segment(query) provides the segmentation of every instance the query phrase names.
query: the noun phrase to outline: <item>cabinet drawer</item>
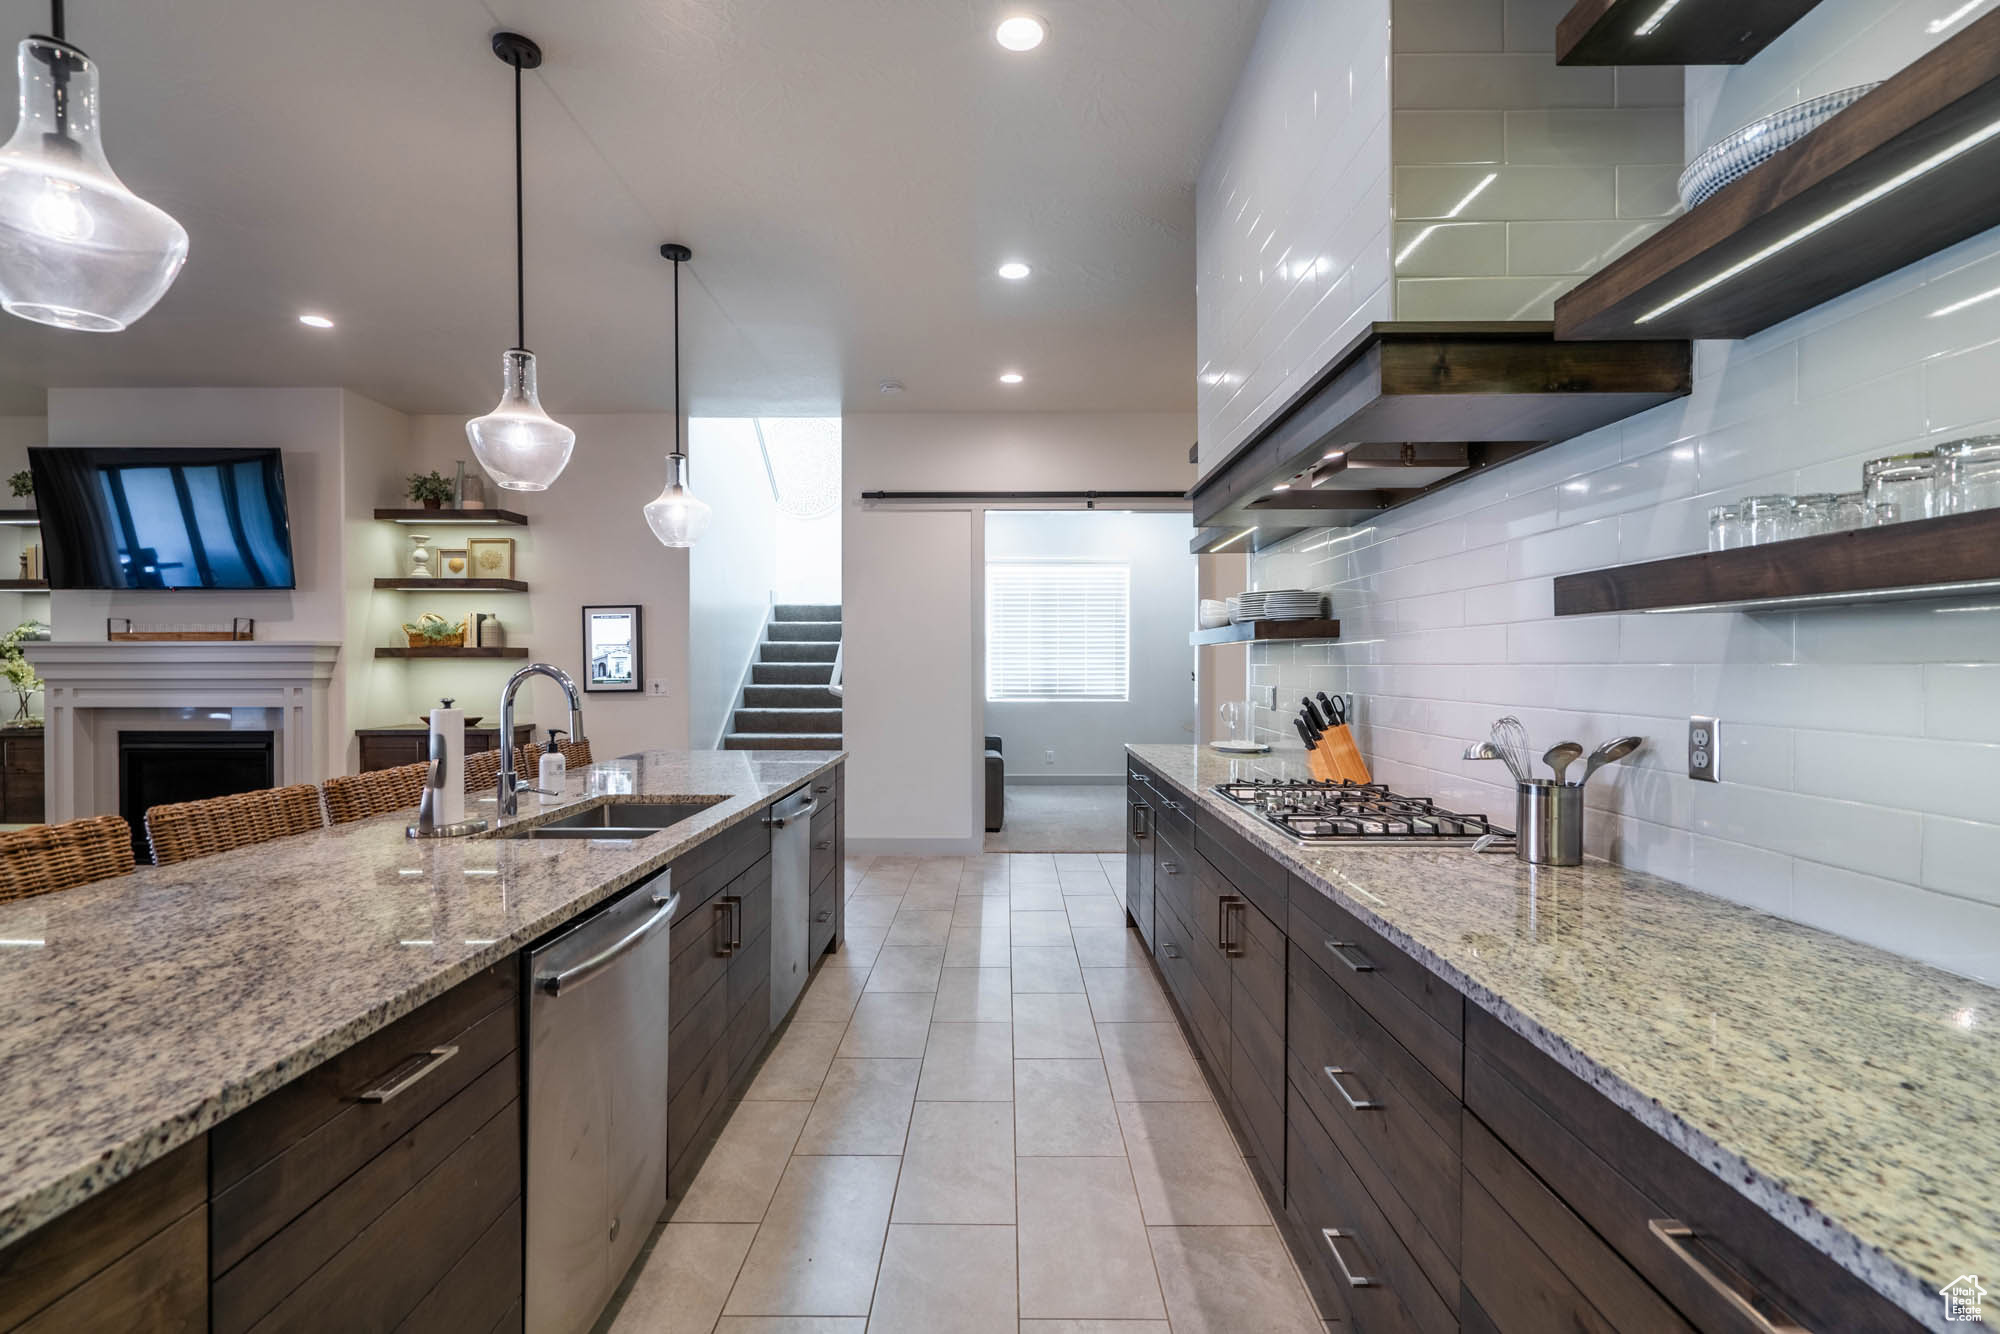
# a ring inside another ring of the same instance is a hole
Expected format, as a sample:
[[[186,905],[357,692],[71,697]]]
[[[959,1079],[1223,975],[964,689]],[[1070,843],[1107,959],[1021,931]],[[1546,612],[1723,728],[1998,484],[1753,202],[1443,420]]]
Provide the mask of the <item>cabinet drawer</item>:
[[[1465,1162],[1463,1230],[1466,1241],[1463,1279],[1491,1327],[1503,1334],[1535,1334],[1552,1329],[1608,1334],[1629,1330],[1657,1331],[1661,1334],[1691,1334],[1691,1327],[1627,1264],[1473,1116],[1464,1117]]]
[[[1188,849],[1196,849],[1197,843],[1192,800],[1182,795],[1178,789],[1156,778],[1151,785],[1151,804],[1155,811],[1158,826],[1162,833]]]
[[[812,891],[809,899],[808,950],[809,966],[815,965],[827,951],[835,934],[837,896],[842,888],[839,875],[830,875]]]
[[[840,767],[836,766],[835,770],[821,775],[812,780],[812,790],[815,797],[828,807],[837,808],[841,794],[839,777]]]
[[[1231,886],[1234,892],[1246,898],[1275,923],[1283,923],[1287,917],[1288,876],[1281,866],[1234,829],[1224,815],[1202,808],[1198,810],[1196,848],[1216,869],[1221,878]]]
[[[425,1331],[492,1330],[521,1302],[524,1275],[522,1202],[517,1200],[497,1219],[397,1328],[399,1334],[421,1334]],[[521,1317],[516,1312],[514,1327],[518,1331]]]
[[[714,894],[703,904],[689,909],[684,902],[670,928],[669,1023],[678,1027],[682,1016],[692,1014],[708,991],[726,978],[738,912],[734,903],[727,895]]]
[[[1192,963],[1185,925],[1168,900],[1162,895],[1155,903],[1155,921],[1156,937],[1153,957],[1169,992],[1181,1015],[1184,1026],[1192,1026]]]
[[[1750,1334],[1760,1328],[1727,1293],[1760,1310],[1774,1324],[1786,1318],[1809,1330],[1862,1334],[1903,1334],[1921,1326],[1724,1182],[1486,1013],[1473,1007],[1467,1021],[1466,1106],[1695,1327],[1710,1334]],[[1668,1220],[1692,1228],[1693,1237],[1670,1239],[1664,1234]]]
[[[1156,897],[1168,901],[1183,923],[1191,923],[1195,917],[1194,897],[1195,869],[1194,856],[1188,848],[1161,838],[1157,843],[1153,884]]]
[[[1310,1251],[1336,1303],[1345,1308],[1335,1313],[1360,1334],[1393,1331],[1397,1334],[1454,1334],[1457,1291],[1444,1298],[1433,1288],[1334,1143],[1293,1088],[1287,1110],[1287,1211],[1304,1227],[1312,1244]]]
[[[44,747],[40,737],[33,740],[8,740],[0,743],[0,763],[10,773],[41,775],[44,771]]]
[[[1273,1198],[1281,1197],[1284,1180],[1284,1116],[1285,1092],[1282,1078],[1274,1084],[1266,1081],[1264,1068],[1265,1054],[1259,1049],[1267,1042],[1281,1050],[1281,1040],[1274,1035],[1257,1032],[1263,1028],[1261,1020],[1253,1018],[1247,1026],[1239,1017],[1233,1017],[1229,1068],[1227,1082],[1231,1106],[1244,1133],[1245,1157],[1273,1191]]]
[[[518,1043],[519,961],[510,957],[348,1049],[216,1127],[211,1133],[212,1272],[221,1274],[503,1060],[510,1060]],[[432,1054],[451,1048],[457,1052],[440,1060]],[[380,1100],[363,1100],[364,1095],[385,1094]]]
[[[690,1061],[679,1061],[676,1049],[669,1047],[670,1080],[679,1084],[669,1097],[667,1115],[669,1178],[669,1196],[683,1194],[692,1178],[677,1170],[689,1148],[695,1144],[708,1117],[721,1100],[729,1084],[733,1055],[728,1035],[729,1024],[725,1018],[713,1042]]]
[[[1290,1076],[1304,1102],[1311,1108],[1436,1288],[1447,1292],[1457,1287],[1460,1256],[1459,1105],[1434,1079],[1294,946],[1288,1057]]]
[[[831,798],[821,798],[822,805],[814,811],[811,819],[809,884],[816,884],[825,876],[834,870],[838,863],[838,808]]]
[[[1442,1083],[1456,1099],[1462,1093],[1464,1003],[1461,995],[1362,922],[1310,886],[1298,882],[1291,897],[1287,927],[1290,938]]]
[[[669,1057],[669,1096],[670,1102],[698,1068],[702,1057],[721,1041],[731,1014],[728,1002],[729,989],[725,981],[719,981],[688,1007],[670,1010]]]

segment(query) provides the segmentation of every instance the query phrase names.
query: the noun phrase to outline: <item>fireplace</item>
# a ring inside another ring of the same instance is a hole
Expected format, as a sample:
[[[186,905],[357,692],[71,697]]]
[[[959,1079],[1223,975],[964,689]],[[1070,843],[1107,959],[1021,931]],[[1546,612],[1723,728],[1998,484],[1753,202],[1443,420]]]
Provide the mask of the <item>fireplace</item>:
[[[117,737],[119,812],[131,825],[135,856],[140,863],[151,862],[143,825],[144,813],[153,806],[270,788],[275,782],[275,734],[271,731],[203,730],[120,731]]]

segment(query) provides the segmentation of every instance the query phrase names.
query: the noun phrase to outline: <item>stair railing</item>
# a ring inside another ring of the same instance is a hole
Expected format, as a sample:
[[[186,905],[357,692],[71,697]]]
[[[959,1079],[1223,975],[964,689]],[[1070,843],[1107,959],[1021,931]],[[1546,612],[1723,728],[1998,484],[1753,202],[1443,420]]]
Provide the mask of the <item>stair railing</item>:
[[[844,691],[842,682],[844,661],[844,634],[841,640],[837,641],[836,656],[829,683],[829,689],[837,698],[844,697]]]

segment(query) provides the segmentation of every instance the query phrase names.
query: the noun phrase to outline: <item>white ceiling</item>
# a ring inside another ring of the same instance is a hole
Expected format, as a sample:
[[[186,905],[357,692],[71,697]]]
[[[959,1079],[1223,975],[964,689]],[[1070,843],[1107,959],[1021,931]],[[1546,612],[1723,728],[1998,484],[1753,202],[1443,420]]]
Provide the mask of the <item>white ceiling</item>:
[[[179,217],[192,239],[186,271],[150,316],[119,336],[67,333],[0,316],[0,406],[53,385],[346,385],[405,411],[480,412],[497,397],[499,354],[512,342],[511,73],[489,51],[490,32],[515,27],[542,43],[547,63],[527,80],[528,344],[539,353],[544,401],[556,414],[670,407],[668,238],[694,247],[683,281],[687,381],[692,410],[709,416],[891,410],[1193,410],[1193,181],[1261,13],[1264,0],[1031,0],[1051,31],[1039,51],[1013,56],[992,42],[992,24],[1017,7],[991,0],[181,0],[165,5],[79,0],[69,6],[70,37],[102,67],[107,152],[129,186]],[[46,27],[44,4],[0,0],[5,42]],[[1035,277],[1013,285],[993,275],[1003,256],[1028,259]],[[315,333],[295,321],[307,309],[335,317],[337,330]],[[1024,372],[1024,386],[997,385],[1002,368]],[[879,395],[882,378],[904,381],[902,396]]]

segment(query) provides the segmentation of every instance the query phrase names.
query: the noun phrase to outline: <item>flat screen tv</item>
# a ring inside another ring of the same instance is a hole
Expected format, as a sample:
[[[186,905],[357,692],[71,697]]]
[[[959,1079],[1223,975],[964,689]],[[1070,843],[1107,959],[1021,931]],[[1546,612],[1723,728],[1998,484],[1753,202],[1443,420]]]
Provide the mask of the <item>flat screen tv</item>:
[[[44,447],[28,450],[49,584],[54,590],[293,589],[295,576],[280,452],[269,448],[179,448]]]

